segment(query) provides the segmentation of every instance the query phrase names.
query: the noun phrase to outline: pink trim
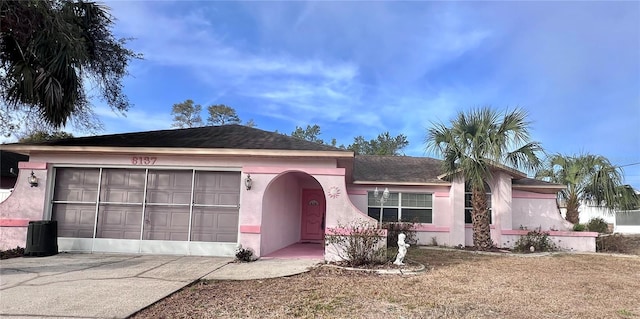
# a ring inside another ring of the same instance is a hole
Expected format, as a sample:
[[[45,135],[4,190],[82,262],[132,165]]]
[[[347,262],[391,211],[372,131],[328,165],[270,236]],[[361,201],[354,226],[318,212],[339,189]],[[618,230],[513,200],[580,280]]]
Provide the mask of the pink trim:
[[[569,237],[598,237],[599,234],[596,232],[584,232],[564,231],[543,231],[549,233],[550,236]],[[525,235],[531,230],[502,230],[502,235]]]
[[[348,189],[347,191],[348,195],[366,195],[369,193],[365,190],[350,190]]]
[[[260,234],[261,232],[261,226],[259,225],[240,225],[240,227],[239,228],[241,233],[245,233]]]
[[[512,198],[517,198],[538,199],[556,199],[556,195],[554,194],[544,194],[514,190],[513,190],[512,194]]]
[[[474,226],[471,224],[465,224],[465,228],[471,228]],[[490,229],[495,229],[495,225],[494,224],[490,224]]]
[[[0,227],[27,227],[30,220],[26,219],[16,219],[4,218],[0,218]]]
[[[450,228],[448,227],[439,226],[424,224],[420,224],[413,227],[413,230],[421,232],[450,232]]]
[[[447,192],[435,192],[434,195],[436,197],[449,197],[449,193]]]
[[[347,236],[351,234],[352,230],[351,228],[330,228],[326,230],[326,235],[334,235]],[[387,236],[387,230],[385,229],[380,229],[380,234],[383,236]]]
[[[46,170],[47,168],[47,163],[37,162],[19,162],[18,164],[18,168],[21,169],[29,169],[42,170]]]
[[[323,175],[340,176],[344,176],[346,171],[345,168],[325,168],[303,167],[298,168],[284,167],[258,166],[253,167],[247,166],[243,168],[243,172],[247,174],[277,174],[285,172],[298,171],[304,172],[313,175]]]

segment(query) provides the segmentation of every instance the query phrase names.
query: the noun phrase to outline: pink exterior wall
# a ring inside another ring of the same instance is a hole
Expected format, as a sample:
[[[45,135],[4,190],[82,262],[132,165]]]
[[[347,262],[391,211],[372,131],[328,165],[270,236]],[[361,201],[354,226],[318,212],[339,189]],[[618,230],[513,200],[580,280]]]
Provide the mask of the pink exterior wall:
[[[465,246],[473,246],[473,230],[471,225],[469,224],[468,223],[466,227],[465,225]],[[500,233],[498,229],[496,229],[494,225],[491,225],[490,233],[493,241],[496,246],[501,247],[501,242],[497,240],[499,240],[501,234]]]
[[[284,166],[246,166],[242,168],[244,178],[249,173],[253,181],[253,185],[250,191],[242,191],[241,198],[240,228],[259,225],[261,233],[249,232],[240,232],[239,240],[243,247],[254,249],[258,256],[264,255],[286,246],[288,242],[293,243],[300,238],[301,191],[303,188],[322,189],[326,199],[326,212],[325,229],[349,225],[353,223],[363,222],[375,224],[375,220],[370,218],[351,203],[346,189],[344,168],[314,167],[307,167],[298,165]],[[271,216],[295,217],[296,221],[286,225],[280,220]],[[279,206],[286,202],[295,202],[297,207],[286,207],[287,212],[280,211]],[[292,242],[293,238],[292,233],[285,229],[296,226],[296,239]],[[335,260],[335,254],[325,252],[325,260]],[[276,191],[288,194],[283,198],[275,197]],[[292,192],[296,194],[294,199]],[[274,200],[269,199],[273,195]],[[260,204],[265,201],[265,205]]]
[[[262,233],[260,249],[260,254],[265,255],[297,242],[300,240],[301,219],[301,190],[298,178],[292,173],[285,173],[272,181],[263,196],[262,211]]]
[[[492,197],[492,203],[493,223],[494,229],[500,230],[505,229],[512,229],[512,177],[504,172],[498,171],[493,171],[493,178],[489,181]],[[492,240],[497,244],[502,242],[501,237],[501,231],[492,232]]]
[[[464,181],[460,176],[453,179],[449,193],[449,198],[451,210],[450,221],[451,225],[451,229],[449,241],[449,246],[454,246],[465,245],[466,233],[465,235],[464,198]]]
[[[542,194],[515,190],[513,193],[512,229],[519,229],[524,226],[528,229],[534,229],[539,227],[543,230],[568,230],[572,229],[572,225],[562,218],[556,204],[556,194]]]
[[[336,159],[315,157],[313,158],[276,158],[254,157],[248,156],[242,157],[238,156],[234,157],[198,155],[189,156],[177,155],[158,155],[139,153],[124,154],[120,155],[106,154],[61,154],[53,153],[41,154],[35,153],[30,155],[30,162],[46,162],[50,163],[91,165],[100,166],[106,165],[135,166],[132,162],[132,158],[144,156],[156,158],[154,164],[143,167],[182,167],[186,168],[191,167],[231,167],[240,168],[246,166],[281,167],[290,167],[303,166],[309,168],[336,168]]]
[[[440,245],[450,245],[450,221],[453,210],[452,209],[449,190],[449,186],[406,186],[390,185],[388,186],[378,186],[379,189],[387,187],[390,192],[408,192],[429,193],[433,194],[433,216],[432,223],[428,224],[420,224],[416,226],[416,238],[419,245],[431,245],[434,239]],[[368,208],[367,192],[374,190],[376,186],[356,185],[349,185],[349,198],[354,205],[362,212],[367,212]]]
[[[45,208],[45,195],[48,182],[47,166],[46,163],[36,162],[19,162],[20,172],[13,193],[4,201],[0,203],[0,250],[12,249],[18,246],[25,248],[26,244],[26,240],[28,221],[42,220],[46,219]],[[32,170],[38,179],[39,183],[38,187],[31,187],[27,179],[30,175]]]

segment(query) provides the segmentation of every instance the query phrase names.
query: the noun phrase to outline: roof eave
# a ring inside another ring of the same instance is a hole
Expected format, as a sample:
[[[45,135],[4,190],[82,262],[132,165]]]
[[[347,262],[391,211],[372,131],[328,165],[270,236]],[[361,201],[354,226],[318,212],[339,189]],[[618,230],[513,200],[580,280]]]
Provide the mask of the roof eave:
[[[38,145],[8,144],[10,145],[0,145],[0,149],[27,155],[34,153],[58,153],[62,152],[73,153],[97,153],[120,154],[142,153],[153,155],[203,155],[236,156],[279,157],[319,157],[342,158],[352,158],[355,154],[351,151],[331,151],[309,150],[248,149],[214,148],[183,148],[149,147],[113,147],[91,146],[60,146]]]
[[[360,185],[387,185],[410,186],[449,186],[452,184],[449,182],[414,182],[392,181],[354,181],[353,184]]]
[[[560,191],[567,188],[565,185],[512,185],[512,189],[515,190],[533,191],[556,192]]]
[[[518,170],[509,167],[498,163],[493,161],[491,161],[490,166],[494,168],[495,169],[503,171],[507,173],[516,179],[520,179],[525,178],[528,176],[526,174]],[[457,168],[453,174],[448,173],[444,173],[440,175],[437,176],[438,179],[443,179],[451,175],[453,175],[457,174],[461,172],[461,169]]]

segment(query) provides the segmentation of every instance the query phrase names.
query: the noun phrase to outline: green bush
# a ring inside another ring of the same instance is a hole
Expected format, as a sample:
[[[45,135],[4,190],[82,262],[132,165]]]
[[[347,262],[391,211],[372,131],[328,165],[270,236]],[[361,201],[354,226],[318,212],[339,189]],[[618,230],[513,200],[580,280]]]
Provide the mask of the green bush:
[[[405,242],[411,245],[416,245],[417,242],[416,237],[416,232],[414,229],[415,224],[408,222],[392,222],[388,223],[383,223],[383,228],[387,230],[387,247],[398,247],[397,243],[398,235],[403,232],[406,235]]]
[[[541,231],[541,227],[529,232],[525,236],[521,236],[516,242],[514,246],[514,251],[519,252],[542,252],[554,251],[558,250],[556,245],[549,237],[549,233]],[[533,251],[531,249],[533,246]]]
[[[581,224],[577,223],[573,225],[573,231],[576,231],[581,232],[586,230],[586,226],[583,224]]]
[[[586,228],[590,231],[601,233],[609,233],[609,229],[608,224],[604,219],[600,218],[593,218],[587,223]]]

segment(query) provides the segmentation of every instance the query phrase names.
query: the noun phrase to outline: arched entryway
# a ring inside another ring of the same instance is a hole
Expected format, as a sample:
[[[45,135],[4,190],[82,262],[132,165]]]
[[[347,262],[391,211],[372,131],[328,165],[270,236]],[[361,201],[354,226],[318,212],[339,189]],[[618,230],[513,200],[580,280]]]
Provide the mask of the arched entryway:
[[[326,208],[326,199],[321,185],[314,177],[306,173],[297,171],[290,171],[280,174],[270,182],[265,191],[262,202],[261,251],[263,257],[323,258],[324,252],[324,239]]]

